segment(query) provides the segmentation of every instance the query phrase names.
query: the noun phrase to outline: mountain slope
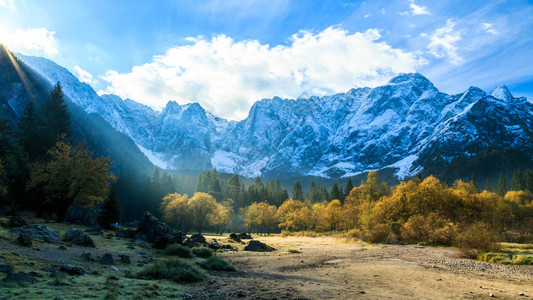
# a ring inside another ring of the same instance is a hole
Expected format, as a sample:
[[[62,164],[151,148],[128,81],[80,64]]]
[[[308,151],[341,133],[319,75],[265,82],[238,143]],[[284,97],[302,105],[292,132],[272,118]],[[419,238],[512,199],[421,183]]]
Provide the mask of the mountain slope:
[[[381,87],[353,89],[347,92],[329,96],[300,99],[282,99],[277,97],[260,100],[253,105],[247,118],[238,122],[230,122],[207,113],[198,103],[180,105],[171,100],[160,113],[129,99],[124,100],[112,95],[98,96],[66,70],[45,59],[25,57],[22,58],[51,82],[60,81],[66,86],[66,94],[87,111],[97,113],[115,128],[131,137],[143,152],[158,166],[171,169],[203,170],[214,167],[223,172],[236,172],[247,177],[262,176],[273,177],[312,176],[331,178],[354,176],[370,170],[393,169],[397,178],[412,176],[423,170],[435,170],[436,161],[443,161],[440,170],[459,158],[464,162],[490,148],[517,152],[529,163],[533,157],[533,106],[523,98],[514,98],[506,87],[497,87],[489,96],[479,88],[471,87],[461,94],[449,95],[441,92],[426,78],[419,74],[400,74]]]
[[[79,106],[67,94],[66,101],[70,112],[72,122],[71,127],[74,139],[84,142],[90,146],[98,155],[104,155],[111,158],[115,166],[115,172],[128,171],[138,174],[145,174],[153,172],[153,166],[150,162],[139,150],[130,138],[114,129],[99,115],[95,113],[88,114],[85,109]],[[0,117],[8,118],[15,126],[18,119],[29,101],[33,101],[39,108],[46,100],[52,88],[51,83],[11,53],[4,47],[0,45],[0,65],[2,69],[2,77],[0,81],[0,107],[1,105]],[[85,90],[89,92],[93,89],[87,87],[91,90]]]

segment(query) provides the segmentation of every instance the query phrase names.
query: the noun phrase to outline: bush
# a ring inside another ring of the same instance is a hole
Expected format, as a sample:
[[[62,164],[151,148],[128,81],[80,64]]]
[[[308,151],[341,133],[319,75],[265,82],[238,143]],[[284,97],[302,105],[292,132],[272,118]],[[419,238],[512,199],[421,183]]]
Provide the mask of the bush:
[[[370,243],[382,243],[393,242],[394,238],[394,236],[389,227],[387,224],[377,224],[371,229],[362,231],[361,238],[364,241]]]
[[[165,248],[165,254],[170,255],[175,255],[180,257],[187,258],[192,257],[192,253],[191,248],[185,247],[181,245],[175,244],[171,245],[170,245]]]
[[[494,231],[490,230],[488,225],[479,221],[468,227],[464,228],[455,234],[453,245],[460,249],[465,255],[471,258],[476,258],[481,252],[488,251],[496,252],[502,248],[497,241],[497,235]]]
[[[450,245],[452,244],[455,231],[455,225],[436,213],[433,213],[426,217],[419,215],[411,216],[407,222],[400,228],[400,233],[402,240],[408,243],[428,243],[432,245]]]
[[[207,258],[211,257],[213,254],[211,250],[211,249],[203,247],[195,247],[197,248],[193,248],[192,251],[194,254],[200,257]]]
[[[178,282],[192,282],[199,281],[203,279],[204,275],[201,269],[194,265],[182,259],[178,258],[168,258],[170,259],[158,260],[151,264],[146,266],[143,270],[138,273],[136,277],[149,277],[155,279],[167,279],[172,280]]]
[[[209,270],[222,271],[227,271],[231,272],[236,271],[236,268],[224,259],[214,256],[210,256],[205,262],[201,264],[202,267]]]

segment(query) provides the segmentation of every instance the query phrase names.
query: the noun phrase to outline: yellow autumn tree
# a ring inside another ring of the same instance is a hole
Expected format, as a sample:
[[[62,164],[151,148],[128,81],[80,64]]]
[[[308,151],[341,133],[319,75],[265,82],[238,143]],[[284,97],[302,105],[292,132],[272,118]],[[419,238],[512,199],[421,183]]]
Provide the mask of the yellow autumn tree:
[[[190,216],[189,199],[187,194],[182,195],[177,193],[172,193],[163,198],[162,202],[160,207],[164,221],[178,229],[187,232],[190,226],[191,220]]]

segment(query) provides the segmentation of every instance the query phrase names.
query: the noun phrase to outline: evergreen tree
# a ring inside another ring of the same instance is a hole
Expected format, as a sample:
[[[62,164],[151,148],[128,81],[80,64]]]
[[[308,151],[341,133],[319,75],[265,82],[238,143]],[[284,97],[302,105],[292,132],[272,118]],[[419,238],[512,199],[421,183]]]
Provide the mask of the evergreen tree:
[[[529,192],[533,193],[533,171],[529,169],[527,169],[525,173],[525,180],[526,188]]]
[[[239,198],[241,185],[240,182],[239,177],[237,174],[233,174],[228,181],[226,185],[228,192],[227,190],[228,197],[232,199],[236,202],[238,202]]]
[[[341,197],[342,199],[342,195],[337,184],[337,182],[335,182],[331,190],[330,196],[330,200],[340,200]]]
[[[491,184],[490,183],[489,177],[488,179],[487,177],[485,182],[484,189],[484,190],[489,191],[493,191],[493,188]]]
[[[99,217],[98,221],[101,226],[107,229],[114,227],[112,225],[120,220],[120,206],[115,189],[116,188],[111,188],[108,198],[103,205],[102,211]]]
[[[292,197],[292,199],[297,200],[303,201],[303,191],[302,186],[300,182],[301,181],[295,181],[293,188]]]
[[[18,123],[19,132],[17,133],[19,143],[22,148],[28,155],[32,159],[40,158],[43,157],[47,149],[44,149],[42,139],[43,135],[42,126],[42,121],[40,117],[35,110],[34,103],[30,101],[27,105],[23,113],[23,116],[19,118]]]
[[[65,102],[61,84],[58,82],[54,87],[50,94],[50,95],[46,102],[42,107],[41,112],[45,129],[47,141],[45,145],[47,150],[48,149],[55,145],[58,140],[62,137],[68,138],[70,135],[70,126],[71,122],[67,104]]]
[[[348,178],[348,179],[346,183],[345,192],[345,194],[347,197],[353,188],[354,187],[352,183],[351,178]]]
[[[524,173],[523,173],[521,168],[519,168],[513,175],[511,182],[511,187],[510,189],[514,191],[524,190],[526,189],[526,185]]]
[[[479,190],[478,185],[477,179],[476,179],[475,175],[472,174],[471,178],[470,183],[475,190],[477,191]]]
[[[508,189],[507,181],[506,180],[502,172],[500,175],[497,186],[497,193],[503,196],[507,193]]]
[[[219,174],[216,173],[212,174],[212,178],[210,183],[209,186],[209,190],[208,194],[212,196],[216,199],[217,202],[221,202],[223,200],[223,196],[219,180],[218,175]]]

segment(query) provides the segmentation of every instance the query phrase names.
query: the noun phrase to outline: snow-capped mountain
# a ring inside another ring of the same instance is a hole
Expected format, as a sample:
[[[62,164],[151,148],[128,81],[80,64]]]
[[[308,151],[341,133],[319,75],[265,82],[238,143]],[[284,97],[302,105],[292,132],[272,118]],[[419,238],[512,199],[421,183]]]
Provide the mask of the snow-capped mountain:
[[[22,56],[22,60],[52,82],[60,81],[65,88],[65,93],[88,112],[99,114],[115,128],[131,137],[154,164],[164,168],[175,169],[202,170],[214,167],[223,172],[235,172],[248,177],[263,175],[284,176],[305,175],[336,178],[351,176],[370,170],[394,168],[397,178],[412,176],[438,155],[448,162],[458,155],[472,155],[490,146],[523,151],[533,158],[533,105],[524,98],[514,98],[505,86],[495,88],[489,96],[479,88],[471,87],[462,94],[450,95],[441,92],[426,78],[419,74],[400,74],[381,87],[353,89],[347,92],[329,96],[292,99],[273,98],[260,100],[253,105],[247,118],[239,122],[230,122],[207,113],[198,103],[180,105],[171,100],[160,113],[129,99],[123,100],[113,95],[98,96],[87,84],[81,83],[67,70],[46,59]]]

